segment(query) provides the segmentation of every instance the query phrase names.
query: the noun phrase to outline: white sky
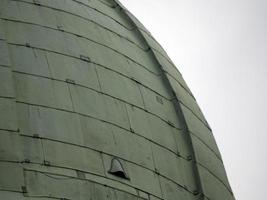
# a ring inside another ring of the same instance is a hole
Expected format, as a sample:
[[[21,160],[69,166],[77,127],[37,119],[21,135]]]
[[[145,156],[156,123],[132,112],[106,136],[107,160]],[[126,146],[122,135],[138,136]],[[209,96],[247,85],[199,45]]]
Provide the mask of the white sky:
[[[167,52],[182,74],[197,100],[213,130],[214,135],[222,154],[229,180],[237,200],[267,200],[267,105],[267,54],[267,0],[261,0],[144,0],[140,1],[132,0],[120,0],[124,5],[142,22]]]

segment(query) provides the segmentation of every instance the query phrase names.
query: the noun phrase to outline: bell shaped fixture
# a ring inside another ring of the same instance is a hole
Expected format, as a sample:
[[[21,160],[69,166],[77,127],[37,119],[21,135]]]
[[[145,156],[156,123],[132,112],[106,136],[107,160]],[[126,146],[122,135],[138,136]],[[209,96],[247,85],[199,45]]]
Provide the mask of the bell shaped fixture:
[[[121,178],[130,180],[130,179],[127,175],[124,169],[122,163],[118,160],[120,159],[114,158],[113,158],[111,162],[111,166],[109,171],[107,171],[111,174]]]

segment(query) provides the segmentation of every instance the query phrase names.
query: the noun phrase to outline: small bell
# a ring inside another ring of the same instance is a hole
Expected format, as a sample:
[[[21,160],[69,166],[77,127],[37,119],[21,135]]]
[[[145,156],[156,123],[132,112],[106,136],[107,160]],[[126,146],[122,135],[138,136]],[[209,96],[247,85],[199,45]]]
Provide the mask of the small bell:
[[[111,162],[111,166],[109,172],[109,173],[119,177],[121,178],[128,179],[130,178],[127,176],[121,163],[118,159],[114,158],[113,158]]]

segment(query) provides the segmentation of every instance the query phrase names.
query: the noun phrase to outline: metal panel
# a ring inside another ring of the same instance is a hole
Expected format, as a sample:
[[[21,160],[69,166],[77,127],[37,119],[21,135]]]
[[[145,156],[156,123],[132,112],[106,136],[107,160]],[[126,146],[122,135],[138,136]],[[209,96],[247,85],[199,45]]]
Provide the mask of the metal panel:
[[[178,184],[181,185],[186,185],[184,184],[183,175],[183,169],[181,161],[181,158],[176,155],[175,154],[170,152],[163,148],[156,145],[152,145],[153,153],[155,161],[155,170],[157,171],[164,176],[172,180]]]
[[[140,166],[127,162],[123,162],[124,169],[125,169],[130,178],[130,181],[119,178],[110,174],[106,175],[111,178],[131,185],[134,187],[139,189],[143,191],[147,191],[147,192],[155,195],[160,197],[161,195],[160,187],[159,182],[158,175],[151,171]],[[103,156],[104,160],[104,163],[105,169],[109,169],[111,161],[113,157],[112,157],[105,155]]]
[[[72,103],[67,84],[57,81],[45,78],[42,78],[29,75],[18,74],[14,74],[15,81],[16,85],[17,100],[20,101],[32,104],[36,104],[55,108],[68,110],[73,111]]]
[[[162,190],[163,198],[167,200],[180,199],[186,199],[186,194],[187,192],[181,187],[167,179],[163,177],[160,177],[160,181]]]
[[[142,97],[139,88],[138,84],[132,80],[128,78],[126,78],[122,76],[117,73],[101,68],[97,68],[97,71],[102,90],[103,92],[115,97],[119,98],[123,100],[139,107],[144,107]],[[130,93],[127,91],[131,91]]]
[[[162,55],[155,51],[153,51],[155,56],[156,57],[158,61],[165,73],[168,73],[166,74],[173,76],[171,77],[175,77],[175,80],[179,83],[190,93],[191,93],[191,92],[184,80],[181,74],[175,66],[173,65],[167,60]]]
[[[79,84],[83,86],[99,90],[99,85],[96,72],[93,64],[85,61],[73,58],[59,54],[55,54],[55,53],[50,52],[48,53],[47,54],[47,59],[49,66],[52,78],[57,79],[64,81],[68,80],[72,80],[76,83],[74,84]]]
[[[50,197],[60,199],[75,199],[84,200],[89,198],[93,196],[94,192],[94,184],[93,184],[89,182],[79,180],[68,177],[57,175],[46,173],[42,173],[31,171],[27,171],[25,172],[26,176],[25,179],[28,192],[29,196],[37,196]]]
[[[44,159],[43,156],[42,148],[40,140],[33,138],[25,137],[9,132],[4,131],[0,131],[0,159],[5,161],[20,162],[25,162],[42,163]]]
[[[157,51],[165,57],[166,57],[166,59],[170,61],[170,59],[165,51],[159,43],[150,35],[145,31],[141,30],[140,31],[144,34],[142,35],[146,38],[145,39],[150,46],[152,49],[153,47],[153,50]]]
[[[3,161],[19,161],[19,157],[20,147],[17,145],[18,141],[18,135],[7,131],[0,131],[0,160]]]
[[[173,77],[168,76],[169,81],[170,79],[171,86],[172,86],[174,91],[176,95],[179,100],[180,101],[186,106],[191,109],[193,113],[203,121],[203,123],[206,123],[206,121],[203,114],[200,109],[198,105],[197,104],[196,100],[192,97],[190,93],[183,88],[177,81],[172,78]]]
[[[29,199],[28,197],[24,197],[20,194],[22,193],[11,191],[0,191],[0,194],[1,198],[5,199],[6,200],[24,200],[28,198]],[[40,200],[50,200],[52,199],[43,198]],[[30,198],[30,200],[32,200],[35,198]]]
[[[25,73],[30,74],[48,77],[51,77],[50,72],[46,57],[46,53],[44,51],[33,49],[28,47],[12,45],[9,45],[11,59],[12,65],[12,69],[16,71]]]
[[[197,139],[195,138],[193,138],[193,144],[196,150],[196,161],[201,165],[209,170],[211,174],[212,174],[221,181],[231,190],[227,178],[225,170],[223,166],[223,162],[217,157],[216,156],[210,149]]]
[[[28,105],[29,104],[22,103],[18,103],[16,104],[17,110],[17,114],[18,126],[22,134],[33,136],[34,134],[38,134],[38,128],[39,130],[38,123],[38,118],[37,107]]]
[[[28,105],[22,104],[18,104],[17,106],[19,119],[20,123],[20,133],[28,135],[33,136],[37,135],[37,137],[47,138],[55,140],[62,141],[70,143],[79,144],[79,145],[83,144],[83,137],[81,128],[80,121],[78,114],[68,112],[54,109]]]
[[[1,98],[0,96],[0,129],[4,129],[16,131],[18,130],[17,123],[16,105],[14,100],[13,99],[5,98]]]
[[[184,131],[176,129],[177,128],[171,128],[173,133],[174,139],[177,145],[177,153],[183,157],[186,158],[189,156],[191,156],[193,152],[190,146],[190,141],[188,137],[187,133],[184,132]]]
[[[22,192],[22,186],[24,186],[24,182],[23,169],[18,165],[16,163],[0,162],[0,190],[4,190],[13,191]]]
[[[15,19],[20,17],[20,12],[16,2],[15,1],[3,0],[2,0],[0,5],[1,17],[10,19]]]
[[[164,99],[162,99],[162,103],[158,102],[157,99],[158,95],[152,91],[145,88],[141,86],[141,91],[144,99],[145,107],[148,110],[153,113],[157,115],[166,121],[170,121],[173,126],[180,127],[179,122],[177,118],[177,116],[174,105],[171,101]]]
[[[71,168],[72,169],[76,169],[82,171],[94,173],[99,174],[104,174],[103,166],[102,163],[101,154],[98,152],[85,148],[73,145],[48,140],[44,140],[42,141],[44,148],[44,153],[45,161],[47,162],[46,164],[55,166]]]
[[[111,146],[112,145],[108,146],[110,147],[107,152],[111,153],[113,155],[124,158],[125,159],[138,164],[144,167],[151,168],[149,169],[154,169],[153,159],[152,157],[151,146],[150,142],[141,137],[124,130],[120,128],[114,126],[111,130],[113,132],[115,145]]]
[[[144,136],[144,137],[157,143],[175,152],[177,152],[177,148],[171,126],[161,119],[143,110],[130,105],[128,105],[127,108],[128,113],[131,125],[131,130],[137,134]]]
[[[96,176],[88,173],[86,175],[86,179],[89,180],[93,180],[93,181],[102,185],[104,185],[112,188],[115,189],[115,188],[119,190],[119,191],[123,191],[130,194],[134,195],[138,195],[137,192],[137,190],[133,187],[122,182],[120,182],[116,180],[109,179],[105,177]]]
[[[204,193],[206,197],[207,195],[208,199],[224,200],[226,199],[233,200],[234,198],[232,195],[232,194],[220,181],[208,172],[208,171],[201,167],[199,167],[200,171],[200,174],[202,181],[203,179]]]
[[[0,78],[1,82],[0,87],[0,96],[3,97],[13,97],[15,96],[14,92],[14,88],[13,81],[12,72],[10,68],[6,67],[1,67],[0,65]]]
[[[5,39],[4,28],[3,21],[4,20],[0,19],[0,40],[4,40]],[[2,58],[1,57],[1,59],[2,59]]]
[[[181,159],[182,172],[184,183],[184,187],[186,187],[192,194],[196,193],[200,193],[199,188],[197,184],[197,174],[195,170],[194,165],[195,165],[194,160],[188,159],[189,160],[183,159]]]
[[[116,192],[115,197],[116,195],[115,199],[118,200],[126,200],[124,199],[131,200],[136,200],[140,199],[136,196],[134,196],[130,194],[124,193],[126,192],[117,191]]]
[[[156,73],[152,73],[144,68],[145,67],[136,66],[132,61],[128,61],[131,66],[131,70],[128,76],[132,77],[138,82],[142,84],[152,90],[156,92],[162,96],[168,99],[171,99],[173,96],[171,90],[167,86],[165,82],[161,76],[157,74],[161,74],[160,73],[158,70]]]
[[[104,98],[106,113],[107,118],[106,118],[108,122],[110,122],[124,128],[128,130],[130,130],[130,123],[129,121],[125,103],[121,101],[108,96],[103,96]]]
[[[95,91],[76,85],[69,84],[70,92],[72,98],[74,109],[74,111],[82,114],[92,116],[97,118],[104,119],[105,115],[104,106],[103,107],[104,103],[103,95]]]
[[[152,115],[148,113],[143,110],[132,105],[127,105],[127,112],[128,114],[131,127],[131,131],[132,131],[141,135],[147,138],[152,139],[151,128],[149,122],[149,116]]]
[[[174,128],[172,127],[166,122],[162,120],[155,116],[151,115],[150,115],[148,119],[149,119],[149,124],[148,124],[151,128],[152,136],[152,140],[161,145],[171,150],[176,153],[178,149],[177,150],[177,145],[175,141],[175,136],[173,130]],[[176,129],[177,130],[177,134],[179,134],[180,131]]]
[[[209,127],[194,98],[182,77],[164,51],[140,22],[116,0],[64,0],[60,1],[48,0],[1,0],[0,5],[0,79],[2,84],[0,88],[0,190],[7,190],[13,192],[0,192],[0,198],[9,200],[88,199],[135,200],[143,199],[160,200],[186,199],[191,200],[208,199],[217,200],[221,199],[228,200],[234,199],[231,192],[216,143]],[[108,172],[113,158],[118,158],[129,179],[123,179]]]
[[[181,105],[188,127],[189,130],[193,136],[191,137],[196,137],[206,144],[208,147],[212,149],[218,157],[221,157],[219,151],[212,133],[209,128],[205,125],[189,110],[185,107]]]
[[[106,151],[107,153],[107,149],[111,149],[115,144],[114,140],[114,136],[111,127],[113,126],[102,121],[87,117],[83,116],[80,116],[80,122],[82,131],[83,139],[83,145],[97,150],[100,151]]]
[[[1,54],[0,59],[0,65],[9,66],[10,66],[10,63],[9,54],[6,42],[0,40],[0,50]]]

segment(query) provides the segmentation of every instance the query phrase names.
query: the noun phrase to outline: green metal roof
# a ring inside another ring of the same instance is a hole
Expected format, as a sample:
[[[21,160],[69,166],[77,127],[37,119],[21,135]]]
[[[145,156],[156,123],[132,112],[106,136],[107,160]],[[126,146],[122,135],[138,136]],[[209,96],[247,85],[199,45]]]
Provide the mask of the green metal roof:
[[[162,48],[140,22],[116,0],[0,0],[0,7],[0,173],[0,199],[24,200],[45,199],[101,200],[105,199],[128,200],[172,200],[176,199],[191,200],[205,199],[212,200],[230,200],[234,199],[224,168],[222,160],[211,130],[196,101],[180,73]]]

